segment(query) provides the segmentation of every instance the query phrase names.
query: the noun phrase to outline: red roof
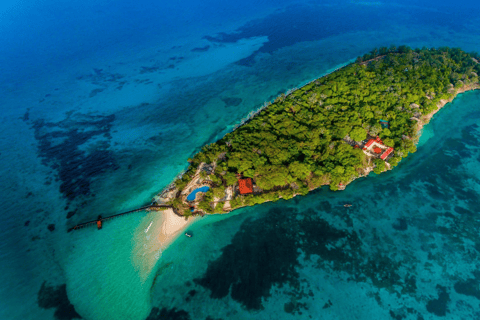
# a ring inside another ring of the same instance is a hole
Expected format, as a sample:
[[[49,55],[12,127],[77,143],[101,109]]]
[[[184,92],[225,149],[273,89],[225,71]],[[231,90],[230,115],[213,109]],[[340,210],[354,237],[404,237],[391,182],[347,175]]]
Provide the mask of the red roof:
[[[393,152],[394,149],[391,147],[390,147],[381,155],[381,159],[384,160],[386,159],[391,152]]]
[[[381,144],[383,144],[383,141],[378,137],[376,137],[376,141],[380,143]]]
[[[371,146],[375,141],[374,139],[370,139],[366,144],[365,147],[367,148]]]
[[[245,194],[252,193],[253,191],[253,186],[252,179],[250,178],[243,178],[245,179],[240,179],[238,180],[239,184],[240,194]]]
[[[380,154],[383,150],[377,147],[373,149],[374,152],[378,154]]]

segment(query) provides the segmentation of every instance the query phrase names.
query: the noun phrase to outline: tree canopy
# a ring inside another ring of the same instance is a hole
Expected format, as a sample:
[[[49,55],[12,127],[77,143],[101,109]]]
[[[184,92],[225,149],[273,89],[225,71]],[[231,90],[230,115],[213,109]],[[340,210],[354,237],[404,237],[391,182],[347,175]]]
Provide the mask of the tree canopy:
[[[446,48],[413,50],[405,46],[375,49],[370,53],[358,58],[357,61],[286,95],[281,96],[246,123],[216,142],[206,146],[191,160],[191,165],[185,176],[176,182],[177,186],[183,186],[201,162],[216,162],[217,168],[211,179],[218,188],[237,184],[237,174],[253,178],[255,185],[263,191],[259,201],[267,201],[279,196],[287,198],[296,193],[304,194],[310,189],[329,184],[333,190],[359,176],[368,165],[366,157],[362,150],[353,148],[346,142],[348,137],[355,141],[363,141],[369,136],[380,136],[386,145],[395,148],[391,168],[416,149],[414,142],[416,120],[435,110],[440,100],[453,98],[456,88],[470,84],[477,84],[480,67],[474,58],[476,54],[468,54],[459,49]],[[375,172],[379,173],[385,169],[385,162],[375,159]],[[231,201],[232,207],[244,204],[247,198]],[[388,121],[388,128],[381,128],[380,120]]]

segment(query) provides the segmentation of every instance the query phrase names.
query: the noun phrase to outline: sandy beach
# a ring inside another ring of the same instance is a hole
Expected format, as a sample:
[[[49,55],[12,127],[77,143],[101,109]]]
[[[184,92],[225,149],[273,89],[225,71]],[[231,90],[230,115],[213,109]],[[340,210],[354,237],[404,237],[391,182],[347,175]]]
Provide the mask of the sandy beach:
[[[159,212],[153,211],[148,214],[136,230],[133,238],[134,246],[132,261],[135,267],[139,272],[140,277],[144,281],[151,275],[153,269],[162,255],[162,254],[168,247],[195,219],[191,216],[188,220],[175,214],[172,209]]]

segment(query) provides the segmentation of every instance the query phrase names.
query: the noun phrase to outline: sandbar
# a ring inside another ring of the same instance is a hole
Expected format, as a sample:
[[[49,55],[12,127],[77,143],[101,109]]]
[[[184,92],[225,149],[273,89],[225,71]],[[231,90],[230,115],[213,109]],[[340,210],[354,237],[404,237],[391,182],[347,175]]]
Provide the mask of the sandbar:
[[[163,211],[152,211],[145,217],[136,230],[132,241],[134,241],[133,258],[134,267],[138,270],[140,277],[144,282],[151,274],[153,269],[164,252],[168,247],[182,232],[190,224],[196,219],[192,217],[188,218],[182,217],[174,213],[172,209],[168,209]]]

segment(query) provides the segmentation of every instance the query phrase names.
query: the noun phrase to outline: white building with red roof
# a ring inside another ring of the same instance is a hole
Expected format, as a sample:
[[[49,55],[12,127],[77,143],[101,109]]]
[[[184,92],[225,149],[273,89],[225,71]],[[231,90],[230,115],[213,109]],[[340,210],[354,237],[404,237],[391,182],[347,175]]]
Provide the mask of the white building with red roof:
[[[376,139],[371,139],[367,142],[363,148],[363,151],[367,156],[384,160],[394,151],[394,148],[390,147],[384,145],[382,140],[378,137],[374,138]]]

